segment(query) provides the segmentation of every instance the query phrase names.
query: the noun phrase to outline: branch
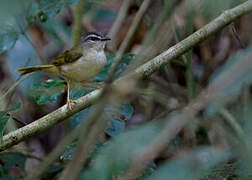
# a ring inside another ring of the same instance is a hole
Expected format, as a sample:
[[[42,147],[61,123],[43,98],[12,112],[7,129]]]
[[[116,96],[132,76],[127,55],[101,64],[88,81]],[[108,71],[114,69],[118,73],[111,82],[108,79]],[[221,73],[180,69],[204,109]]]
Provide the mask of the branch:
[[[252,1],[249,0],[234,8],[224,12],[218,17],[211,22],[188,37],[182,41],[178,43],[159,55],[127,75],[120,78],[114,83],[116,84],[124,81],[129,78],[136,77],[146,77],[158,69],[162,66],[168,63],[173,59],[177,58],[183,54],[188,50],[222,28],[241,16],[247,14],[252,11]],[[86,108],[95,102],[99,96],[102,90],[96,90],[83,97],[79,98],[73,106],[73,110],[71,112],[66,106],[66,105],[39,119],[30,124],[19,129],[15,131],[11,132],[4,136],[2,141],[0,145],[0,150],[4,150],[11,146],[12,146],[37,133],[45,130],[60,122],[74,114]]]
[[[0,144],[0,151],[2,151],[24,140],[24,139],[34,135],[35,134],[43,131],[51,127],[67,118],[80,111],[88,107],[98,99],[101,91],[100,90],[96,90],[76,100],[76,103],[72,106],[74,107],[72,111],[67,108],[67,104],[59,108],[51,113],[46,115],[39,119],[25,126],[14,131],[9,133],[3,137],[2,141]]]

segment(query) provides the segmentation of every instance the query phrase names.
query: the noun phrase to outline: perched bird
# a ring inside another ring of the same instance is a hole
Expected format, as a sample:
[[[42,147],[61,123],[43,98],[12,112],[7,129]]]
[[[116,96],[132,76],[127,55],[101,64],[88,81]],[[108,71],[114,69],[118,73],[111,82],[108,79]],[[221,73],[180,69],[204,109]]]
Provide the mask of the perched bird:
[[[27,74],[36,71],[40,71],[52,74],[61,77],[65,79],[67,83],[67,105],[69,109],[72,109],[71,105],[74,101],[70,99],[70,90],[72,81],[80,82],[84,87],[91,87],[86,83],[89,81],[96,75],[101,71],[106,63],[106,56],[104,52],[105,45],[109,38],[100,33],[95,32],[91,32],[81,37],[80,45],[65,51],[53,60],[52,64],[26,67],[16,70],[21,74]]]

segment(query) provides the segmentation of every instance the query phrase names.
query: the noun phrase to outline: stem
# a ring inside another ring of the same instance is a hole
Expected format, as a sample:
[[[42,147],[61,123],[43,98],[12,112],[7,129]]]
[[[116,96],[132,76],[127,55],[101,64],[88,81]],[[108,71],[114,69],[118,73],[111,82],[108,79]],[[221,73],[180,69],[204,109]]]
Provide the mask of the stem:
[[[112,71],[115,71],[116,69],[117,64],[119,64],[121,59],[129,44],[138,26],[139,25],[142,18],[149,5],[151,1],[152,0],[144,0],[133,21],[133,22],[130,27],[125,38],[120,47],[115,56],[114,61],[112,65]]]
[[[84,11],[84,6],[85,0],[81,0],[76,4],[74,12],[74,23],[72,32],[73,42],[73,47],[75,47],[79,45],[80,41],[81,34],[82,28],[82,19]]]
[[[124,0],[122,3],[122,4],[119,11],[116,19],[108,34],[108,38],[109,36],[113,41],[108,44],[108,48],[111,50],[115,50],[116,43],[118,39],[116,37],[118,36],[116,36],[122,25],[125,18],[126,18],[127,14],[127,12],[131,4],[132,0]]]

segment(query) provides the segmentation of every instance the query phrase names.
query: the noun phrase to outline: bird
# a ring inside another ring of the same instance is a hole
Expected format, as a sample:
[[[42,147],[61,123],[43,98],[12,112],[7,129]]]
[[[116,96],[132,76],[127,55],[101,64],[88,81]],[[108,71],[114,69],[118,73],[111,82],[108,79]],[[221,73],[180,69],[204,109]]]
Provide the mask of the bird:
[[[93,77],[101,71],[105,65],[107,61],[106,56],[104,51],[105,47],[107,41],[112,40],[99,32],[90,32],[85,35],[82,35],[80,39],[80,44],[77,46],[65,51],[53,60],[51,64],[24,67],[17,70],[21,75],[28,74],[34,72],[39,71],[51,74],[62,78],[66,80],[67,84],[67,107],[72,111],[72,103],[76,102],[70,98],[70,91],[72,82],[79,82],[85,87],[94,87],[87,84],[87,82],[91,81]]]

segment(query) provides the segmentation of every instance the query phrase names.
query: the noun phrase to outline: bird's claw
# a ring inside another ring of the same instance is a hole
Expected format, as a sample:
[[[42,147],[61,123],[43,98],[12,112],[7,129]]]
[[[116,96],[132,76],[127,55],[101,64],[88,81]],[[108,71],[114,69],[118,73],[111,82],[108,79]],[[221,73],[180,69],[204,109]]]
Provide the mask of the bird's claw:
[[[71,111],[72,109],[72,104],[76,103],[76,101],[71,99],[70,99],[68,100],[67,101],[67,106]]]

